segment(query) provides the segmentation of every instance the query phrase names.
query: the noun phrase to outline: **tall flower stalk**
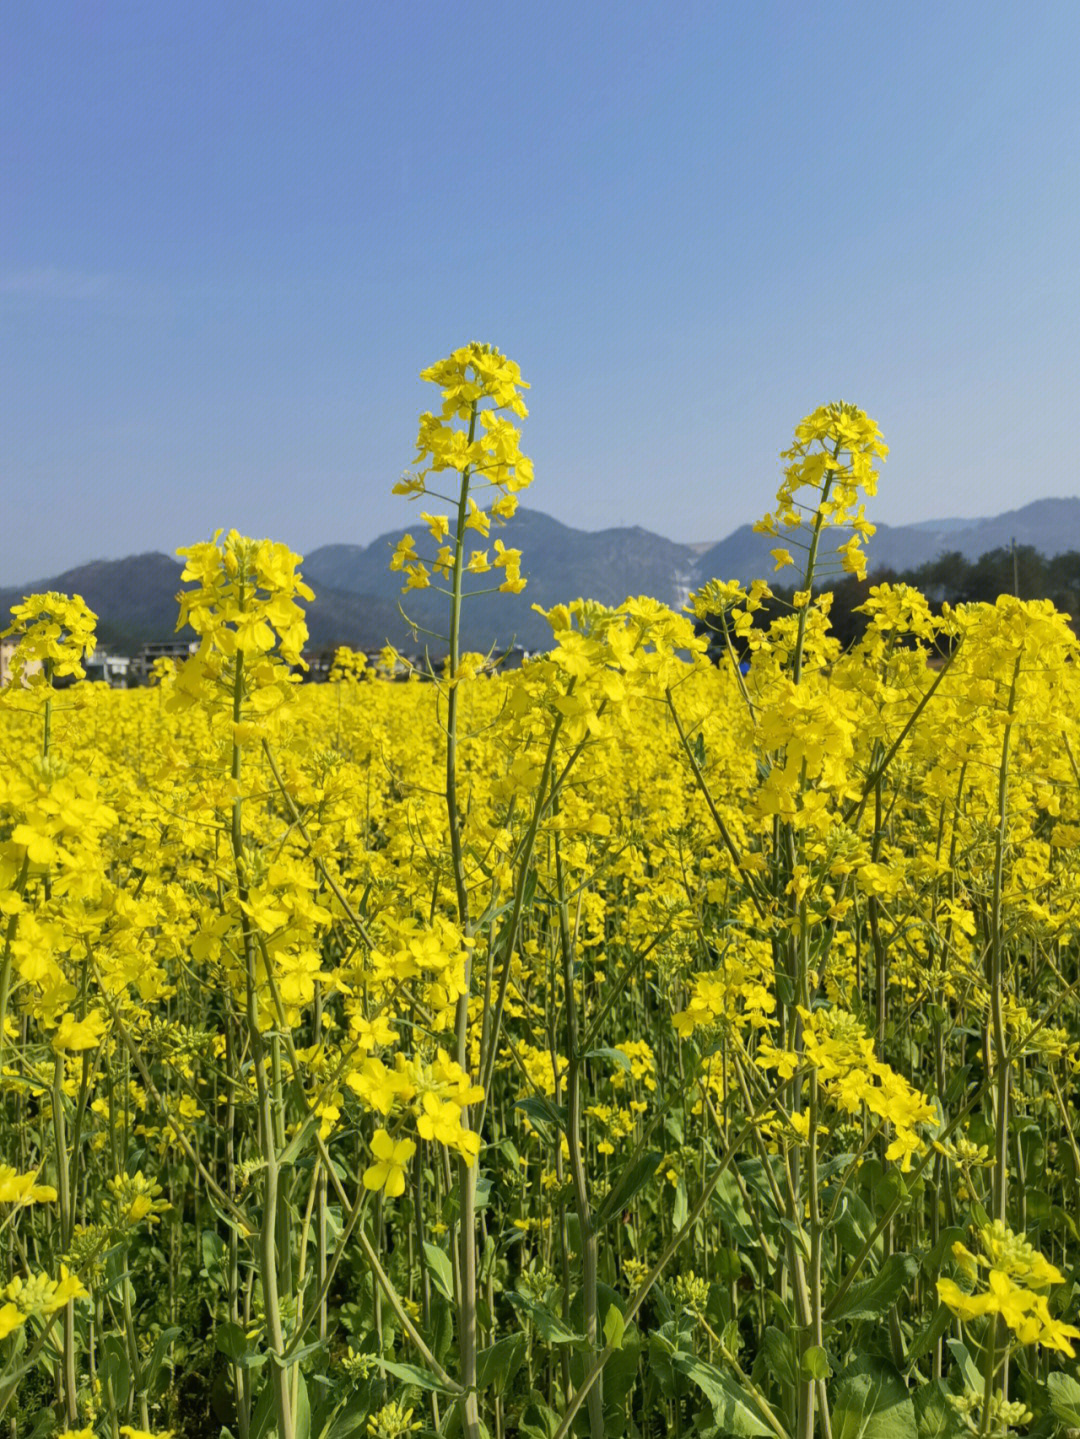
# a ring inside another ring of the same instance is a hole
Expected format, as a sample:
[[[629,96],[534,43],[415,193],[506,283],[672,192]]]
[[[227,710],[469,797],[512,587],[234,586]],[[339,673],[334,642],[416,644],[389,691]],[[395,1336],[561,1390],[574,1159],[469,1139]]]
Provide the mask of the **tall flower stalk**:
[[[314,598],[295,570],[300,559],[282,545],[246,539],[232,530],[227,536],[180,551],[186,562],[181,580],[196,584],[182,593],[179,628],[188,623],[199,636],[198,650],[179,671],[170,699],[171,708],[202,707],[216,732],[227,764],[229,803],[227,827],[233,867],[233,884],[222,892],[223,918],[235,929],[235,1023],[251,1054],[256,1088],[257,1142],[261,1160],[262,1198],[257,1255],[271,1363],[270,1375],[279,1439],[295,1439],[296,1395],[291,1386],[281,1308],[290,1295],[291,1238],[281,1224],[281,1152],[284,1148],[285,1102],[277,1029],[281,1017],[259,904],[253,902],[253,879],[265,871],[265,860],[246,835],[244,817],[246,793],[253,780],[244,750],[277,732],[292,690],[292,667],[299,664],[307,631],[298,599]],[[237,1375],[238,1398],[245,1398],[242,1377]]]
[[[459,928],[468,943],[478,928],[471,911],[471,877],[466,856],[459,770],[462,688],[477,670],[462,663],[461,624],[466,578],[503,570],[499,591],[515,593],[524,588],[519,553],[496,542],[493,562],[487,549],[473,548],[466,559],[465,545],[470,529],[486,538],[493,518],[499,524],[515,514],[517,493],[532,481],[532,463],[519,451],[519,432],[503,411],[523,419],[528,413],[519,391],[528,387],[515,364],[487,345],[471,344],[421,373],[423,378],[441,387],[443,402],[440,416],[427,412],[421,417],[414,470],[402,478],[394,492],[412,497],[435,493],[428,477],[447,473],[458,476],[455,515],[423,513],[429,533],[439,548],[428,566],[418,555],[412,535],[403,537],[391,565],[407,574],[406,591],[436,584],[449,600],[446,668],[445,797],[450,863]],[[460,1155],[457,1160],[459,1211],[455,1285],[459,1330],[462,1425],[468,1439],[478,1439],[481,1431],[476,1387],[479,1332],[477,1313],[476,1156]],[[473,996],[473,957],[466,957],[463,990],[458,999],[455,1020],[456,1062],[464,1073],[471,1064],[470,1003]],[[487,511],[478,506],[473,492],[495,491],[496,497]],[[498,1044],[497,1027],[486,1036],[489,1044]],[[460,1121],[468,1127],[472,1116],[466,1107]]]

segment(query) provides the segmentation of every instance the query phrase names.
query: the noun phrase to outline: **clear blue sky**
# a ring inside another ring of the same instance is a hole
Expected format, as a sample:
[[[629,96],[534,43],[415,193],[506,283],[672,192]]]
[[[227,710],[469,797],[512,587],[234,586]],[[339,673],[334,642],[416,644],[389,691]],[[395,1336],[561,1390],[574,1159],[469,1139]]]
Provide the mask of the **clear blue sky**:
[[[678,540],[716,540],[769,507],[793,424],[816,405],[843,397],[870,412],[893,448],[871,516],[891,523],[1000,512],[1041,496],[1080,493],[1075,437],[1080,353],[1080,6],[1061,3],[623,3],[186,3],[40,0],[7,8],[0,72],[0,442],[7,506],[0,537],[0,584],[23,583],[85,560],[192,543],[222,526],[285,540],[300,552],[331,540],[367,543],[413,514],[389,489],[412,457],[417,415],[437,398],[417,371],[468,339],[488,340],[516,359],[532,384],[523,447],[536,463],[528,504],[585,529],[636,523]]]

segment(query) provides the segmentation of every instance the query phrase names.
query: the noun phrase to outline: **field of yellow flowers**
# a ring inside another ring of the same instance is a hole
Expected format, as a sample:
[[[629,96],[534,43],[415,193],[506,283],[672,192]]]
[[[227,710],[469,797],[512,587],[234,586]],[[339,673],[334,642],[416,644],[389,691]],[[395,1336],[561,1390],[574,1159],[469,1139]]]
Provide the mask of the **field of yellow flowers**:
[[[199,636],[198,652],[148,691],[115,692],[77,680],[95,621],[78,597],[35,595],[14,611],[15,673],[0,697],[0,1127],[0,1432],[12,1439],[397,1439],[405,1435],[473,1438],[948,1439],[1080,1431],[1075,1355],[1080,1283],[1080,681],[1073,630],[1048,604],[1010,600],[935,613],[906,586],[872,589],[866,638],[846,654],[829,634],[829,575],[865,569],[863,504],[886,450],[872,421],[849,404],[819,408],[798,426],[768,529],[802,578],[791,611],[765,631],[752,624],[768,586],[710,582],[680,615],[645,597],[611,610],[582,600],[549,610],[551,649],[511,673],[459,646],[461,607],[478,588],[521,589],[525,560],[495,537],[533,473],[519,446],[525,384],[513,362],[472,344],[424,373],[442,392],[441,412],[421,417],[417,462],[395,489],[428,507],[389,561],[406,586],[445,593],[444,659],[420,675],[389,651],[379,667],[342,651],[329,686],[298,684],[308,590],[287,547],[225,533],[187,549],[179,616]]]

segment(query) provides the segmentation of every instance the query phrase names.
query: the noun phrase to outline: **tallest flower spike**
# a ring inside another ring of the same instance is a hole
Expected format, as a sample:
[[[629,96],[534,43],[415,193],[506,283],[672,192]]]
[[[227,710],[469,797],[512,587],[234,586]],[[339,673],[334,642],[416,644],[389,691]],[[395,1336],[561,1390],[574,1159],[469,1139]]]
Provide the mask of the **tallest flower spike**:
[[[861,542],[874,534],[874,526],[866,520],[860,494],[867,499],[875,495],[878,476],[872,461],[887,457],[888,449],[875,422],[857,407],[842,401],[817,408],[796,427],[794,445],[780,455],[788,462],[778,494],[776,515],[768,514],[754,526],[755,531],[778,536],[783,525],[788,542],[808,552],[802,583],[808,590],[819,558],[819,537],[824,528],[847,528],[851,536],[832,553],[840,558],[843,570],[864,579],[867,565]],[[772,550],[777,570],[796,562],[785,547]],[[795,537],[810,530],[808,544]],[[806,500],[800,492],[809,490]]]
[[[511,518],[517,510],[517,494],[533,481],[532,461],[519,450],[520,432],[507,415],[525,418],[528,412],[520,392],[530,387],[521,377],[519,367],[493,347],[473,342],[421,372],[421,378],[441,387],[443,399],[440,416],[427,411],[420,416],[415,464],[393,488],[393,493],[411,497],[437,493],[429,488],[429,475],[453,469],[461,476],[458,524],[454,530],[448,515],[422,515],[439,552],[425,564],[408,534],[398,546],[390,567],[407,575],[406,589],[427,588],[433,573],[447,580],[459,556],[465,529],[471,529],[486,538],[493,517],[500,524]],[[489,561],[485,550],[472,551],[466,568],[469,574],[484,574],[495,568],[503,568],[505,579],[497,588],[517,593],[524,588],[518,551],[508,550],[497,541],[495,558]],[[475,492],[487,488],[499,492],[486,511],[475,503]],[[453,538],[454,548],[443,541]]]

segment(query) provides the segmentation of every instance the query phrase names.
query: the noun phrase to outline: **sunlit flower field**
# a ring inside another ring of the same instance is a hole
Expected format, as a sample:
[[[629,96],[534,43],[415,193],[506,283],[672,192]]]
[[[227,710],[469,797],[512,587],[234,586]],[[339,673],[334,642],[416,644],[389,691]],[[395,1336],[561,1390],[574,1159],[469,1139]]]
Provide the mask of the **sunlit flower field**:
[[[797,426],[768,529],[778,568],[798,575],[794,607],[767,630],[752,624],[769,588],[712,581],[681,615],[644,596],[611,610],[573,597],[548,612],[551,648],[512,671],[459,645],[470,592],[524,587],[529,561],[496,537],[533,473],[519,446],[525,381],[497,350],[472,344],[426,371],[442,402],[420,421],[417,461],[397,485],[414,530],[387,559],[406,590],[440,588],[447,618],[430,668],[340,651],[329,685],[300,684],[305,636],[302,561],[284,545],[224,533],[188,548],[178,611],[199,649],[147,690],[113,691],[78,680],[95,621],[78,597],[34,596],[12,614],[17,658],[0,702],[0,1045],[2,1053],[0,1420],[13,1439],[344,1439],[676,1436],[801,1439],[941,1439],[1080,1431],[1080,1147],[1080,687],[1073,630],[1048,604],[1013,600],[936,611],[907,586],[872,588],[865,639],[845,653],[829,631],[830,579],[864,571],[873,528],[862,513],[886,449],[872,420],[846,403],[819,408]]]

